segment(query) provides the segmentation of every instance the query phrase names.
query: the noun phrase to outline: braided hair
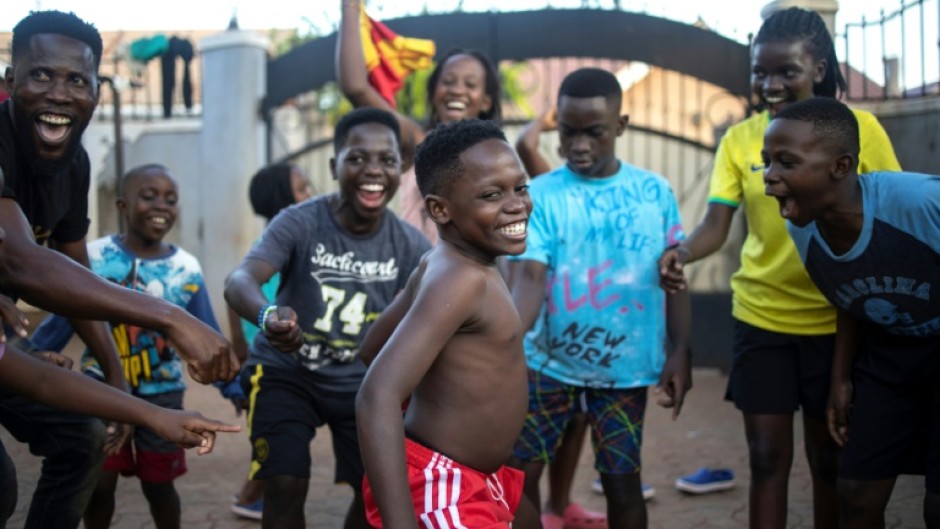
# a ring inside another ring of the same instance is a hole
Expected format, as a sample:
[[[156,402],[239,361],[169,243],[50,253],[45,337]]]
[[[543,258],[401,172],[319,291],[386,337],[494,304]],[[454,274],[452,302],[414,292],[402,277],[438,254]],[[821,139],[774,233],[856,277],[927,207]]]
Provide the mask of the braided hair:
[[[776,12],[764,21],[754,41],[754,45],[780,41],[789,42],[804,41],[809,52],[816,61],[826,61],[826,67],[823,79],[818,83],[814,83],[813,91],[816,96],[837,97],[846,91],[846,81],[840,69],[833,41],[828,28],[820,15],[816,12],[796,7],[793,7]]]
[[[415,158],[415,168],[417,184],[423,197],[431,194],[449,196],[454,183],[462,173],[461,154],[480,143],[490,139],[506,141],[506,137],[494,120],[464,119],[458,121],[442,124],[432,129],[426,138],[419,144]]]

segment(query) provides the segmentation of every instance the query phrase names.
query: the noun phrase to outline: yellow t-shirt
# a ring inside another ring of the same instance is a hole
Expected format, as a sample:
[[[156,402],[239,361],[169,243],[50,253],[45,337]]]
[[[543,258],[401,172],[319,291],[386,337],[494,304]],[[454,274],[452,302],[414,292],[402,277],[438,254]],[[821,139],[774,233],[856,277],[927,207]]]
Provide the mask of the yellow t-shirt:
[[[721,141],[716,156],[710,186],[709,201],[737,208],[743,202],[748,232],[741,251],[741,267],[731,278],[733,297],[733,316],[739,320],[762,329],[789,334],[804,335],[830,334],[835,332],[835,312],[807,275],[781,216],[777,200],[764,194],[763,165],[760,153],[765,131],[769,124],[769,116],[765,111],[731,127]],[[876,118],[869,112],[852,109],[859,123],[860,139],[859,174],[880,170],[899,171],[900,167],[888,137]]]

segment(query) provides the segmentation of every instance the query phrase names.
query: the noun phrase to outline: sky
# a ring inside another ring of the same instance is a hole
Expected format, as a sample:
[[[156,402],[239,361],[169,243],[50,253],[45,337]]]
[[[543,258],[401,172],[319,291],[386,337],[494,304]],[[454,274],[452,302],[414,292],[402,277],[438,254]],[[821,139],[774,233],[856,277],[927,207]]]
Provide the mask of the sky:
[[[226,28],[234,11],[242,29],[295,28],[301,33],[330,34],[338,24],[340,0],[160,0],[156,2],[118,2],[114,0],[3,0],[3,16],[0,20],[0,31],[10,31],[15,23],[34,9],[56,9],[72,11],[104,31],[139,30],[169,33],[175,30]],[[746,44],[749,33],[755,33],[761,24],[760,11],[770,0],[726,0],[719,2],[696,0],[620,0],[621,8],[690,23],[700,19],[713,30],[732,39]],[[374,18],[387,19],[419,14],[426,4],[431,13],[451,12],[461,6],[465,11],[528,10],[546,8],[578,8],[586,5],[608,9],[614,7],[614,0],[366,0],[369,11]],[[907,64],[901,66],[906,86],[919,86],[922,46],[915,10],[908,10],[907,36],[902,38],[898,18],[886,30],[886,56],[901,54],[903,40]],[[903,4],[911,4],[914,0],[841,0],[836,22],[836,33],[844,33],[845,23],[859,23],[864,17],[870,21],[879,18],[882,12],[892,14]],[[866,70],[877,83],[883,81],[877,73],[882,71],[879,28],[873,26],[866,35],[875,52],[869,49]],[[924,5],[927,24],[924,43],[938,42],[938,0],[926,0]],[[938,79],[939,52],[935,45],[924,52],[925,75],[928,81]],[[861,61],[861,46],[854,46],[848,61],[858,68]],[[837,38],[836,46],[840,59],[844,61],[845,43]]]
[[[94,23],[100,30],[157,30],[225,28],[234,9],[243,28],[296,28],[305,33],[312,27],[320,33],[330,33],[337,20],[340,2],[336,0],[168,0],[151,3],[128,2],[123,6],[114,0],[4,0],[4,16],[0,22],[0,31],[10,31],[15,23],[33,9],[54,9],[69,10]],[[699,17],[716,31],[736,40],[745,41],[748,33],[756,31],[761,23],[759,12],[769,0],[727,0],[723,2],[707,2],[700,0],[620,0],[622,8],[692,23]],[[462,5],[466,11],[511,10],[526,10],[543,8],[547,5],[558,8],[577,8],[585,4],[611,9],[614,0],[463,0],[371,0],[366,4],[375,18],[391,18],[416,14],[428,3],[432,12],[449,12]],[[842,0],[837,24],[860,20],[862,16],[877,17],[880,9],[896,10],[900,0]]]

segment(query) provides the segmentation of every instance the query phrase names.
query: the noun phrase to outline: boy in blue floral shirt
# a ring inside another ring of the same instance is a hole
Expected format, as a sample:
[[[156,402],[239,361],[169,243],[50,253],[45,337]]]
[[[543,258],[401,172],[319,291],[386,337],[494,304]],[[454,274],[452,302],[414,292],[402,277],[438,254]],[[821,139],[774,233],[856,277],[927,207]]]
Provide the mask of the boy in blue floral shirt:
[[[591,428],[596,470],[600,473],[607,502],[607,525],[612,529],[648,526],[640,479],[640,455],[648,386],[655,386],[662,394],[658,404],[672,408],[676,418],[691,384],[688,292],[667,295],[658,287],[657,255],[685,238],[676,201],[667,179],[618,160],[614,149],[628,122],[621,113],[622,89],[613,73],[588,67],[569,74],[559,87],[557,114],[560,148],[567,164],[533,180],[530,190],[534,207],[529,220],[525,253],[510,257],[509,274],[512,294],[525,328],[529,328],[524,344],[529,374],[529,411],[511,464],[525,471],[525,492],[533,506],[541,506],[538,483],[545,464],[553,461],[568,423],[577,412],[585,411]],[[572,502],[561,512],[541,512],[542,525],[548,529],[603,523],[603,519]],[[530,513],[517,513],[517,519],[524,520]]]
[[[126,287],[154,295],[182,307],[218,332],[219,328],[211,307],[199,263],[191,254],[163,240],[175,223],[178,212],[178,187],[166,167],[155,163],[131,169],[124,177],[122,194],[117,200],[117,207],[126,224],[126,232],[101,238],[89,243],[88,252],[92,269],[102,277]],[[85,527],[92,529],[109,527],[114,510],[114,494],[119,474],[138,475],[157,527],[179,526],[181,515],[179,496],[173,484],[174,479],[186,472],[185,456],[182,448],[159,437],[147,428],[137,428],[132,444],[120,446],[105,444],[109,454],[104,464],[103,472],[84,515]],[[164,335],[157,331],[124,324],[112,324],[112,332],[123,365],[125,377],[134,395],[158,406],[173,409],[182,409],[184,385],[181,360]],[[42,324],[33,337],[34,343],[42,349],[61,349],[71,336],[67,321],[55,315]],[[103,378],[98,362],[86,351],[81,359],[82,371],[95,378]],[[226,387],[241,393],[237,380]],[[235,398],[223,387],[223,394]]]

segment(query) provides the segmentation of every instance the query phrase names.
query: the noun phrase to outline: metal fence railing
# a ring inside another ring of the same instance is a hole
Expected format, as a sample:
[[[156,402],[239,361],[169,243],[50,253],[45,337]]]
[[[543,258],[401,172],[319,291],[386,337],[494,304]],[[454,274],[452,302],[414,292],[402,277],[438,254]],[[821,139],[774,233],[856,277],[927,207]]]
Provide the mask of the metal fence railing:
[[[844,69],[848,86],[847,95],[849,100],[872,100],[922,97],[940,94],[940,48],[938,42],[940,23],[940,0],[901,0],[897,9],[892,11],[882,9],[876,18],[863,17],[861,21],[846,24],[842,33],[837,34],[837,46],[844,55],[843,59],[849,66]]]

